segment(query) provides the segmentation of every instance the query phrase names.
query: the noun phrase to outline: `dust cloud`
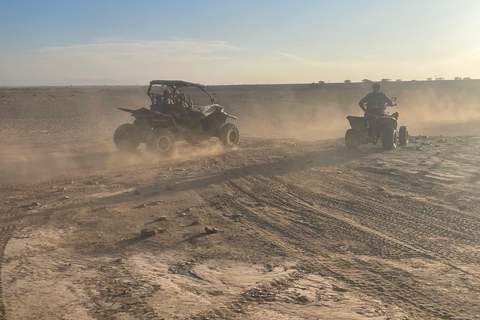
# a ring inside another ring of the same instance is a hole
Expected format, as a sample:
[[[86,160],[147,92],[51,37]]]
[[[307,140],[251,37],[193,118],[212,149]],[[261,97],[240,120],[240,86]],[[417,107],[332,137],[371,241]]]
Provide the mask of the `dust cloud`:
[[[88,170],[99,173],[105,170],[126,169],[131,166],[172,163],[193,159],[204,156],[212,156],[217,155],[225,151],[220,143],[215,141],[202,142],[197,145],[191,146],[182,141],[177,143],[174,154],[168,157],[159,157],[150,152],[142,145],[134,152],[128,153],[117,150],[113,144],[112,133],[106,134],[89,139],[78,137],[79,133],[69,135],[70,139],[77,142],[73,149],[56,135],[43,132],[33,138],[29,137],[30,141],[34,140],[33,144],[26,144],[17,138],[11,138],[6,144],[4,139],[0,139],[2,147],[2,155],[0,159],[0,184],[37,180],[39,181],[54,176],[64,175],[72,179],[76,179],[76,170]],[[35,144],[42,146],[35,148]]]
[[[240,99],[228,101],[239,115],[239,123],[244,135],[260,136],[270,138],[292,138],[302,140],[317,140],[343,137],[349,126],[346,116],[363,116],[363,112],[358,105],[358,101],[371,91],[370,84],[346,84],[290,86],[279,86],[268,89],[245,90]],[[389,113],[400,112],[399,125],[407,125],[412,135],[471,135],[480,134],[478,123],[480,119],[480,82],[471,80],[469,81],[451,81],[416,83],[415,82],[382,84],[382,91],[391,97],[397,97],[397,106],[386,108]]]
[[[0,89],[0,184],[64,174],[73,176],[76,170],[102,170],[168,161],[174,162],[223,153],[224,149],[214,140],[190,146],[183,142],[179,143],[176,154],[168,159],[159,159],[147,152],[143,145],[137,152],[128,155],[118,151],[113,144],[113,133],[120,124],[134,122],[129,114],[116,109],[120,107],[135,109],[150,106],[145,87],[65,87],[61,88],[34,88]],[[357,102],[372,89],[368,83],[350,84],[257,85],[208,87],[228,113],[238,116],[238,121],[232,120],[239,128],[241,137],[292,139],[311,141],[334,138],[342,138],[349,126],[346,116],[350,115],[363,116]],[[465,81],[407,82],[382,84],[382,91],[398,98],[398,106],[387,109],[391,112],[400,112],[399,124],[408,126],[411,135],[471,135],[480,134],[480,82],[475,80]]]

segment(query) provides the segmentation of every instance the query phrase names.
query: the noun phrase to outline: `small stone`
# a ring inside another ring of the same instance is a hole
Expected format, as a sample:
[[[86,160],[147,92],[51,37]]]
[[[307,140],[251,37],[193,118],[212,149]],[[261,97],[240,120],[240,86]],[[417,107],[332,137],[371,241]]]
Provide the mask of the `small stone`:
[[[156,231],[152,229],[142,229],[141,232],[141,236],[143,237],[147,237],[154,236],[156,233]]]
[[[30,207],[40,206],[40,203],[38,202],[32,202],[30,205]]]
[[[159,221],[162,221],[167,219],[167,216],[161,216],[155,220]]]
[[[377,191],[385,191],[385,188],[381,187],[377,188]]]
[[[215,228],[205,227],[205,232],[208,234],[214,234],[218,232],[219,231]]]
[[[137,206],[135,207],[137,208],[145,208],[146,206],[146,204],[141,204]]]
[[[66,190],[66,189],[62,187],[60,187],[56,188],[56,191],[59,192],[65,192]]]
[[[70,199],[70,197],[66,195],[66,196],[63,197],[64,200],[66,200]]]

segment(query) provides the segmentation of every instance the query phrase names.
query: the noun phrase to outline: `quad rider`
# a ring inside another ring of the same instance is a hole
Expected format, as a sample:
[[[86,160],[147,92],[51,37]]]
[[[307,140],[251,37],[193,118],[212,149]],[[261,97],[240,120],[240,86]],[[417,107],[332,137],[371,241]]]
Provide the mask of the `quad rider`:
[[[387,106],[393,106],[394,104],[390,98],[387,95],[380,91],[380,86],[377,82],[372,85],[373,92],[368,93],[364,98],[360,100],[359,105],[361,109],[365,112],[365,116],[371,115],[378,116],[386,116],[388,115],[385,110]]]

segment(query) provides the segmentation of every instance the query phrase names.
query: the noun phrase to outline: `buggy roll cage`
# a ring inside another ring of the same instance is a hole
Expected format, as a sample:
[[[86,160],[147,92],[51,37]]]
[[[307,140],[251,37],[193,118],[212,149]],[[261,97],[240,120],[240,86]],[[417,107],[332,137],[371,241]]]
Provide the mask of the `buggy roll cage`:
[[[177,88],[182,87],[196,87],[203,91],[208,95],[210,99],[212,104],[216,104],[216,99],[206,90],[204,85],[196,83],[192,83],[179,80],[152,80],[147,91],[147,95],[149,96],[153,104],[155,98],[151,92],[152,87],[155,85],[162,85],[167,86],[173,89],[172,93],[175,95],[179,95]]]

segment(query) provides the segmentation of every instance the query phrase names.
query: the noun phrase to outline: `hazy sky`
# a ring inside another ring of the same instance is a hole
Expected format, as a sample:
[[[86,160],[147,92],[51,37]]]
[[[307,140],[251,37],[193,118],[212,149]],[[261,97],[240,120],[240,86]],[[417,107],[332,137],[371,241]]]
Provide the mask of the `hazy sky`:
[[[152,79],[178,79],[209,84],[276,83],[340,82],[346,79],[360,81],[365,78],[376,80],[383,78],[410,80],[440,77],[450,79],[457,76],[480,78],[480,0],[344,0],[290,1],[274,0],[156,1],[152,0],[110,1],[45,0],[41,1],[0,0],[0,86],[19,85],[87,85],[146,84]]]

